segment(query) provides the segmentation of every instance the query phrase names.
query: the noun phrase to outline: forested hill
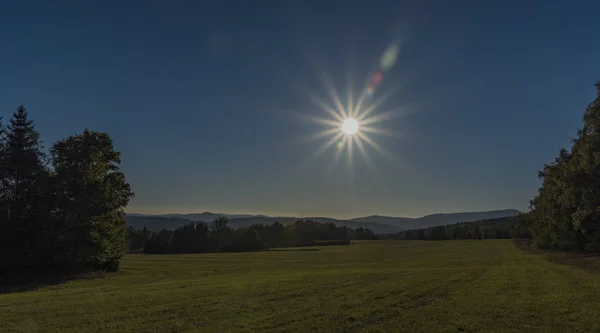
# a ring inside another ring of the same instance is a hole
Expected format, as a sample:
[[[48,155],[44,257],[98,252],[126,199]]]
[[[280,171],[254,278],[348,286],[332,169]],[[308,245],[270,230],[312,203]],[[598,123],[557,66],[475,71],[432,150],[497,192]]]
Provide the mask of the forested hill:
[[[440,226],[407,230],[394,234],[383,236],[384,239],[407,240],[434,240],[479,239],[525,238],[532,238],[530,228],[531,218],[530,213],[525,213],[515,216],[498,218],[486,219],[470,222],[462,222]]]
[[[126,219],[127,225],[138,229],[146,227],[150,230],[158,231],[163,229],[172,230],[192,222],[200,222],[209,223],[213,221],[192,220],[187,218],[177,217],[134,215],[127,214]],[[371,230],[376,234],[384,234],[397,233],[404,229],[395,226],[377,223],[353,221],[347,220],[339,220],[322,217],[311,217],[304,219],[324,223],[334,223],[337,227],[360,228],[367,228]],[[229,225],[234,228],[247,227],[254,225],[271,225],[277,221],[284,225],[291,225],[302,218],[292,217],[278,217],[256,216],[249,217],[229,218]],[[177,215],[180,216],[187,216],[185,215]]]
[[[471,222],[483,220],[492,219],[511,217],[519,215],[521,212],[515,209],[507,209],[503,210],[483,211],[472,212],[450,213],[443,213],[427,215],[419,218],[393,217],[372,215],[374,216],[363,217],[352,219],[353,221],[357,221],[386,224],[396,226],[406,230],[431,227],[462,222]]]
[[[191,222],[201,222],[210,223],[217,218],[224,217],[228,218],[231,226],[235,228],[246,227],[257,224],[270,225],[277,221],[284,225],[288,225],[302,219],[307,219],[323,223],[333,223],[339,226],[345,226],[351,228],[367,228],[378,234],[390,234],[410,229],[424,228],[461,222],[468,222],[488,219],[510,217],[518,215],[520,211],[512,209],[501,210],[473,212],[438,214],[433,214],[418,218],[378,216],[372,216],[343,220],[324,217],[273,217],[262,215],[213,213],[208,212],[192,214],[176,214],[154,215],[130,214],[126,216],[127,224],[136,228],[141,228],[145,227],[151,230],[173,229]]]

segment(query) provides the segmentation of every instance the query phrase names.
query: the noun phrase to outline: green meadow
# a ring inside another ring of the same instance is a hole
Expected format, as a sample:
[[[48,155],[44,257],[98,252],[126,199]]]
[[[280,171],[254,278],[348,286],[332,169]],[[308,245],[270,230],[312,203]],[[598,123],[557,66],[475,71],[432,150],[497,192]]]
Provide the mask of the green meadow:
[[[580,258],[572,262],[563,254],[552,254],[524,249],[511,240],[459,241],[366,241],[351,245],[244,253],[181,255],[128,255],[122,260],[120,272],[37,287],[3,288],[0,292],[0,331],[5,332],[473,332],[600,332],[600,275],[594,271],[600,266],[596,258]]]

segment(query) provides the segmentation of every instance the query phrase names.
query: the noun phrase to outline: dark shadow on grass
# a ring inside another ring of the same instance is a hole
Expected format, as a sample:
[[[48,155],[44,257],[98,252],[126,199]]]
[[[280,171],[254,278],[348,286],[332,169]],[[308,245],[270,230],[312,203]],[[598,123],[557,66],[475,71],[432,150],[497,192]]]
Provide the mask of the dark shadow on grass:
[[[35,276],[22,274],[10,274],[0,275],[0,295],[7,294],[31,291],[51,286],[59,285],[75,279],[89,279],[102,277],[106,274],[103,272],[86,272],[88,273],[70,274],[72,275],[60,274],[48,274],[39,276]]]
[[[544,259],[557,264],[572,266],[594,274],[600,274],[600,256],[597,254],[592,254],[574,251],[563,251],[551,249],[543,249],[536,247],[530,239],[515,239],[514,241],[517,247],[524,251],[542,256]]]
[[[287,248],[289,249],[283,248],[279,248],[281,249],[270,249],[267,251],[274,252],[297,252],[316,251],[322,251],[322,249],[320,248]]]

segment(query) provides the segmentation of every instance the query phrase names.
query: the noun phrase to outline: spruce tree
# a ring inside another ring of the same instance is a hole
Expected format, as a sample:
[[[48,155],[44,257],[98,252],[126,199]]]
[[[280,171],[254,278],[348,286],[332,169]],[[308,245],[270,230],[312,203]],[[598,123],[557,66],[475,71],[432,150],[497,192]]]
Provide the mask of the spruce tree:
[[[0,249],[1,255],[0,264],[4,267],[35,267],[42,259],[43,247],[45,243],[42,207],[44,192],[43,181],[47,174],[44,162],[44,156],[40,149],[39,135],[32,120],[28,119],[28,113],[21,104],[13,114],[8,125],[3,131],[0,164],[0,201],[2,205],[3,222],[0,228]]]
[[[7,237],[6,230],[5,230],[8,219],[8,200],[7,202],[8,195],[7,190],[4,184],[7,182],[5,181],[6,175],[5,159],[6,155],[5,150],[6,144],[4,126],[2,121],[3,119],[0,115],[0,252],[0,270],[7,265],[3,263],[3,260],[8,260],[2,254],[5,249],[3,248],[3,244]]]
[[[3,121],[3,117],[0,116],[0,240],[2,240],[3,234],[2,236],[3,225],[7,222],[8,216],[8,210],[7,201],[8,195],[4,186],[6,177],[5,174],[6,166],[5,168],[6,152],[5,154],[6,140],[4,126]],[[2,265],[0,262],[0,268]],[[0,247],[2,246],[0,243]]]

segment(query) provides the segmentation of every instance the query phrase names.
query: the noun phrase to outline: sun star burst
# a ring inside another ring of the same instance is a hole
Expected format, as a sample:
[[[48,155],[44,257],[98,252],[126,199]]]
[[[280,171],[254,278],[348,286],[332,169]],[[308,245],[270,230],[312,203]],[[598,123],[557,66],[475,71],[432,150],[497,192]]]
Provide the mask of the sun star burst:
[[[379,128],[378,124],[402,114],[401,109],[381,110],[383,104],[394,91],[382,95],[378,98],[372,98],[367,94],[361,93],[357,99],[352,91],[348,89],[345,94],[347,98],[345,103],[341,100],[341,95],[334,87],[331,80],[327,78],[324,82],[329,99],[329,103],[313,93],[309,93],[310,99],[322,112],[320,116],[308,116],[313,123],[325,127],[309,136],[313,139],[320,139],[324,141],[313,155],[308,157],[305,163],[313,161],[320,155],[332,149],[335,151],[334,158],[328,168],[328,172],[332,171],[340,161],[341,154],[347,155],[347,165],[351,174],[355,156],[354,151],[356,147],[360,155],[369,166],[376,167],[368,150],[373,150],[382,155],[387,160],[393,160],[397,159],[392,152],[379,145],[373,137],[379,135],[398,136],[399,132]]]

